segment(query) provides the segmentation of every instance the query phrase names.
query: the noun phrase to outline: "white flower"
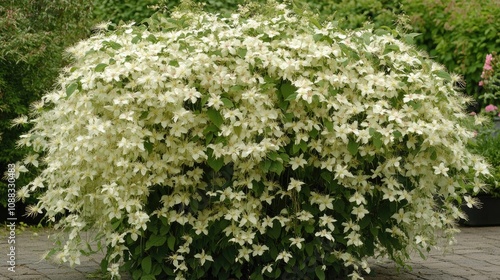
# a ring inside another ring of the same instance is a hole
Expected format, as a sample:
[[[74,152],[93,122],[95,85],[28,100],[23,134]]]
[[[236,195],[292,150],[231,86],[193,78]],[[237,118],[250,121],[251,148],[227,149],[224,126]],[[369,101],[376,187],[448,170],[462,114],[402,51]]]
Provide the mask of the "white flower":
[[[307,164],[307,161],[304,159],[303,158],[304,155],[302,154],[298,157],[292,157],[289,162],[292,166],[292,170],[296,170],[297,168],[302,167],[306,164]]]
[[[252,251],[252,256],[262,256],[265,252],[269,250],[269,247],[265,245],[257,244],[253,244],[252,247],[253,253]]]
[[[285,263],[289,263],[287,262],[293,257],[290,253],[286,251],[283,251],[279,253],[276,258],[275,261],[283,260]]]
[[[357,218],[359,220],[363,218],[364,218],[365,215],[369,213],[369,211],[364,208],[364,205],[358,205],[360,206],[355,206],[351,212],[351,214],[355,215]]]
[[[433,166],[434,172],[434,174],[438,174],[437,175],[441,174],[447,177],[448,177],[447,171],[450,169],[446,167],[442,161],[439,165],[440,166]]]
[[[320,231],[315,233],[315,236],[320,237],[322,237],[327,239],[333,242],[335,240],[331,233],[332,232],[330,232],[325,229],[324,229]]]
[[[290,246],[294,245],[298,247],[296,248],[302,249],[302,244],[305,240],[305,239],[301,237],[297,237],[295,238],[289,238],[289,239],[291,242]]]
[[[290,191],[295,189],[298,192],[302,191],[301,190],[301,186],[305,183],[299,180],[296,180],[292,178],[291,177],[287,190]]]
[[[208,255],[206,255],[204,250],[202,250],[202,252],[195,255],[194,257],[201,260],[200,261],[200,262],[202,266],[203,266],[206,261],[210,261],[213,262],[213,260],[212,256]]]

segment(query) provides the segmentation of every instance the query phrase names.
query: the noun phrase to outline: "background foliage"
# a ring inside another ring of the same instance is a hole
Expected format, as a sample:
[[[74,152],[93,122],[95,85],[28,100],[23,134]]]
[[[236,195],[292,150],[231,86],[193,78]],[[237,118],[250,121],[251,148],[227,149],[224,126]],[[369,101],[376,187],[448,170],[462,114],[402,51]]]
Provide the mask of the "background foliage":
[[[410,18],[414,31],[422,34],[416,38],[416,44],[428,52],[432,58],[446,66],[448,70],[465,76],[467,94],[477,97],[479,83],[483,65],[486,55],[500,48],[500,22],[498,18],[500,11],[500,0],[442,0],[438,1],[430,0],[423,0],[415,1],[405,0],[403,6],[403,10]],[[480,108],[488,104],[479,104]]]
[[[53,84],[60,72],[60,69],[68,63],[63,53],[65,48],[88,36],[91,24],[90,20],[92,11],[91,6],[88,1],[82,0],[0,0],[0,130],[2,134],[0,145],[0,174],[4,174],[7,169],[7,164],[21,161],[24,157],[26,150],[15,148],[15,143],[21,134],[26,131],[26,127],[19,127],[11,128],[11,120],[21,115],[27,114],[31,103],[38,100],[47,91],[53,88]],[[0,197],[6,197],[6,185],[5,180],[0,180]],[[21,185],[28,182],[29,176],[23,176],[16,184]],[[0,199],[2,205],[6,199]]]

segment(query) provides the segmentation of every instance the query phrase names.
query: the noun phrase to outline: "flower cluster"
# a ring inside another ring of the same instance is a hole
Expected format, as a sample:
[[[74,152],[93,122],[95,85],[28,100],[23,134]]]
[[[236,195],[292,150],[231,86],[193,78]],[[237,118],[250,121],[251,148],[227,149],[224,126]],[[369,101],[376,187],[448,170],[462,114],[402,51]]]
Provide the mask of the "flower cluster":
[[[455,78],[410,46],[395,38],[396,31],[362,29],[346,32],[331,24],[321,26],[312,18],[295,14],[284,5],[269,4],[260,8],[244,8],[240,13],[224,18],[192,9],[174,12],[169,19],[159,15],[150,20],[148,27],[125,25],[110,33],[101,33],[69,49],[76,62],[61,75],[58,89],[45,95],[30,120],[35,126],[18,144],[31,147],[43,160],[43,169],[35,180],[20,190],[20,196],[43,190],[36,210],[43,211],[69,234],[56,256],[75,265],[81,253],[87,251],[81,231],[96,229],[107,247],[108,272],[119,278],[118,265],[124,260],[134,269],[134,277],[155,276],[161,273],[180,279],[212,275],[221,278],[239,277],[247,270],[253,272],[251,278],[296,276],[330,278],[341,263],[358,280],[361,270],[369,271],[367,257],[387,255],[403,263],[411,250],[426,250],[437,243],[436,231],[451,239],[455,231],[454,220],[462,216],[455,202],[462,200],[465,172],[472,171],[478,178],[488,172],[482,159],[469,153],[464,144],[474,135],[456,121],[465,117],[462,97],[452,88]]]
[[[482,88],[482,92],[478,98],[487,104],[490,103],[498,103],[500,100],[500,71],[498,71],[497,53],[493,51],[493,53],[486,55],[486,57],[481,76],[481,80],[478,85]]]
[[[499,117],[500,115],[498,108],[498,107],[492,104],[488,104],[484,109],[484,113],[491,117]]]

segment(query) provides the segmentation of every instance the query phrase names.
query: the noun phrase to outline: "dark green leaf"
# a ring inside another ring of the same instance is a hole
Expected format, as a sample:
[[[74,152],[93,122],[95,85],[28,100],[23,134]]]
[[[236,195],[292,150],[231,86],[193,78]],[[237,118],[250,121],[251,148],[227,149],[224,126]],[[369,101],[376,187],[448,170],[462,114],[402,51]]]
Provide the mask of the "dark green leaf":
[[[151,248],[152,247],[159,247],[164,245],[167,240],[167,238],[168,237],[164,236],[153,235],[147,240],[145,249],[147,250]]]
[[[273,227],[269,229],[268,229],[267,233],[270,237],[274,239],[278,239],[281,233],[281,225],[279,221],[275,220],[273,223]]]
[[[353,156],[357,154],[359,146],[359,143],[355,142],[357,141],[350,140],[348,144],[348,150]]]
[[[224,122],[223,118],[220,113],[216,110],[212,108],[211,108],[207,110],[208,119],[209,118],[211,122],[219,128],[223,123]]]
[[[325,278],[325,272],[322,268],[321,266],[317,266],[315,269],[315,273],[319,280],[324,280]]]
[[[152,256],[148,256],[142,259],[141,266],[143,271],[148,274],[151,273],[152,262],[151,257]]]
[[[153,148],[153,144],[151,142],[147,141],[145,141],[144,144],[145,149],[149,152],[147,153],[151,153]]]
[[[167,244],[169,249],[173,251],[175,247],[175,237],[173,236],[169,236],[167,240]]]
[[[216,159],[213,155],[213,150],[209,149],[208,150],[208,156],[207,163],[214,171],[218,172],[224,165],[224,161],[223,157],[217,158]]]
[[[296,93],[297,88],[293,85],[292,85],[290,81],[283,81],[279,89],[280,92],[284,100],[286,100],[290,101],[296,98]],[[295,94],[295,96],[289,97],[294,94]]]
[[[271,165],[269,170],[272,172],[277,173],[275,174],[279,175],[284,171],[284,167],[282,163],[278,161],[273,161]]]

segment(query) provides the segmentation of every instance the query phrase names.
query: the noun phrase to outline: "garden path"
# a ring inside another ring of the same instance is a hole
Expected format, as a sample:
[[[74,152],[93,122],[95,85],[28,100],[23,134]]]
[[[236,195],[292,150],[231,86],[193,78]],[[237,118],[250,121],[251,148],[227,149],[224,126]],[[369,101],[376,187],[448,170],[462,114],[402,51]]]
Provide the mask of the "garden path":
[[[413,257],[409,264],[414,268],[410,271],[398,272],[394,264],[387,260],[371,261],[372,275],[365,276],[365,280],[494,280],[500,279],[500,227],[461,227],[461,232],[456,237],[458,242],[449,252],[431,251],[427,259],[423,260],[418,256]],[[25,280],[31,279],[70,280],[80,280],[96,278],[100,260],[104,255],[98,254],[91,257],[83,257],[80,265],[72,269],[65,265],[59,265],[44,261],[40,261],[40,257],[52,247],[52,241],[47,237],[55,232],[48,229],[26,229],[16,234],[16,273],[9,271],[6,260],[9,248],[6,229],[1,229],[0,234],[0,279]],[[132,279],[125,276],[123,279]]]

